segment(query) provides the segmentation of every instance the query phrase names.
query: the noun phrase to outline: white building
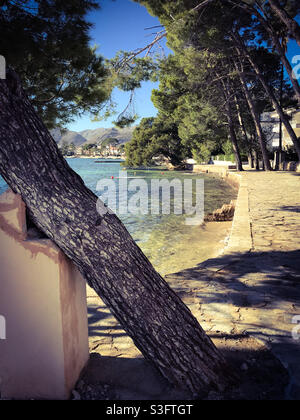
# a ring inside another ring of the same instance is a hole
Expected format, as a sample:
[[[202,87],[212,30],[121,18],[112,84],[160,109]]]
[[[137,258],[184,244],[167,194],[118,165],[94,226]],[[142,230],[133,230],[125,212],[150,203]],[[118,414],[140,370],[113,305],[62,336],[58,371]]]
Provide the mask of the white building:
[[[280,137],[280,120],[279,116],[276,111],[271,112],[262,113],[261,118],[262,126],[266,135],[269,148],[275,149],[279,147]],[[290,122],[297,136],[300,137],[300,109],[291,109],[284,111],[291,117]],[[284,124],[282,124],[282,145],[283,149],[287,148],[293,145],[293,143],[288,134]]]

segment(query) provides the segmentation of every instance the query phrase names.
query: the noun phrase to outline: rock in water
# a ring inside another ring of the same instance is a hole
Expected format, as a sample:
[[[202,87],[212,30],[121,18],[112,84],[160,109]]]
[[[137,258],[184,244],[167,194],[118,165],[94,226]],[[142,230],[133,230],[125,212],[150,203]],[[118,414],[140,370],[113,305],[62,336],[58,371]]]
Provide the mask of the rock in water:
[[[235,201],[231,201],[231,202],[232,203],[223,205],[221,209],[218,209],[211,213],[205,217],[205,221],[211,221],[209,222],[216,221],[232,221],[234,216],[235,208]]]

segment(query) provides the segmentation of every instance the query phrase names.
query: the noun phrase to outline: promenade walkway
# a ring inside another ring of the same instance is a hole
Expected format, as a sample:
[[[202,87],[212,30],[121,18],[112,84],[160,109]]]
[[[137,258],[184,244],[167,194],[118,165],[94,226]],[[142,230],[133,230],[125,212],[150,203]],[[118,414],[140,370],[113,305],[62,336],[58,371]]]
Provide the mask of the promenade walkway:
[[[173,275],[167,276],[167,280],[178,290],[193,290],[193,295],[187,300],[203,328],[211,335],[217,332],[239,336],[250,335],[267,346],[289,372],[289,385],[286,390],[286,398],[300,399],[300,328],[298,341],[293,338],[292,332],[298,333],[293,322],[300,313],[300,174],[290,173],[270,173],[246,172],[242,177],[235,218],[229,243],[223,254],[217,258],[209,260],[192,269]]]
[[[241,369],[246,374],[266,347],[274,356],[275,364],[268,359],[264,364],[265,371],[262,376],[270,374],[269,370],[276,369],[276,361],[279,360],[288,373],[285,395],[286,399],[300,399],[300,328],[297,342],[297,325],[292,323],[300,313],[300,174],[292,173],[267,173],[250,171],[242,174],[241,182],[235,218],[229,243],[222,255],[179,273],[167,275],[166,279],[189,307],[204,329],[220,348],[231,349],[242,364]],[[100,376],[102,382],[113,382],[115,386],[124,390],[122,396],[156,398],[164,394],[168,399],[173,396],[166,394],[166,386],[155,374],[142,358],[130,339],[110,314],[107,309],[91,291],[88,298],[90,319],[90,350],[104,357],[102,367],[97,370],[97,360],[92,363],[88,378]],[[130,371],[130,389],[126,388]],[[250,358],[251,350],[257,355]]]

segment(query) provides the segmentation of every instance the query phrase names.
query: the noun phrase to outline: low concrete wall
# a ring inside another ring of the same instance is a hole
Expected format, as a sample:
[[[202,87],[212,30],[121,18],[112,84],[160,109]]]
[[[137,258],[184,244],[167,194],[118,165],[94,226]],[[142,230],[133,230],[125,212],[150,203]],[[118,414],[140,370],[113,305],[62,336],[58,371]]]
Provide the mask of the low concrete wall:
[[[224,168],[220,170],[209,171],[208,173],[217,173],[226,181],[238,189],[238,196],[236,202],[235,212],[232,227],[227,245],[223,252],[225,254],[249,252],[253,247],[250,216],[249,211],[249,197],[247,185],[247,182],[241,173],[231,172]],[[204,172],[200,170],[204,165],[199,165],[198,172]],[[213,167],[213,165],[206,165],[209,167]],[[220,169],[220,167],[216,167],[213,169]]]
[[[7,191],[0,198],[0,260],[1,270],[0,285],[1,289],[0,300],[0,314],[5,319],[6,329],[5,339],[0,340],[0,392],[2,397],[18,399],[67,399],[89,357],[86,294],[86,283],[73,264],[53,242],[46,238],[39,237],[36,231],[27,231],[26,223],[25,206],[20,196]]]
[[[232,173],[227,173],[227,180],[235,183],[235,185],[239,187],[238,197],[237,198],[234,217],[229,239],[227,246],[225,250],[226,253],[243,253],[251,251],[253,247],[253,242],[251,228],[251,224],[249,210],[249,195],[247,186],[247,182],[244,177],[240,174]]]
[[[236,201],[234,218],[228,242],[226,247],[223,253],[243,253],[251,251],[253,247],[250,216],[249,211],[249,196],[246,179],[239,173],[227,171],[222,177],[225,180],[238,189],[238,196]]]
[[[239,188],[240,184],[240,180],[241,178],[239,174],[235,172],[231,172],[229,167],[228,166],[202,165],[194,165],[193,172],[198,173],[209,173],[216,174],[220,176],[225,180],[236,188]]]
[[[193,171],[196,173],[216,173],[222,176],[225,176],[229,169],[236,169],[236,166],[230,166],[212,165],[194,165]]]

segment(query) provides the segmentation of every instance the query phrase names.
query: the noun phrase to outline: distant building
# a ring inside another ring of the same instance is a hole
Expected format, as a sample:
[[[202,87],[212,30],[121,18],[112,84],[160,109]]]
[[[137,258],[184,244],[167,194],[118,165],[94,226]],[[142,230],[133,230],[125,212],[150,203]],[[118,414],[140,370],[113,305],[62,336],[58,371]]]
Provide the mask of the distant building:
[[[112,146],[112,144],[109,148],[109,152],[111,156],[120,154],[119,153],[119,148],[116,146]]]
[[[78,155],[82,155],[83,151],[83,149],[80,145],[80,147],[77,147],[75,150],[75,154]]]
[[[266,135],[268,147],[271,149],[275,149],[279,147],[280,137],[280,120],[279,116],[276,111],[271,112],[267,112],[262,114],[261,119],[262,126]],[[291,117],[290,122],[297,136],[300,137],[300,109],[291,109],[284,111]],[[282,145],[283,149],[289,148],[289,147],[294,145],[288,134],[284,124],[282,124]]]
[[[105,148],[105,155],[108,156],[116,156],[120,155],[120,151],[118,146],[108,145]]]

